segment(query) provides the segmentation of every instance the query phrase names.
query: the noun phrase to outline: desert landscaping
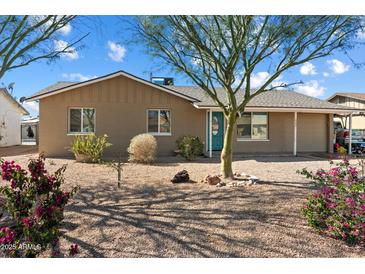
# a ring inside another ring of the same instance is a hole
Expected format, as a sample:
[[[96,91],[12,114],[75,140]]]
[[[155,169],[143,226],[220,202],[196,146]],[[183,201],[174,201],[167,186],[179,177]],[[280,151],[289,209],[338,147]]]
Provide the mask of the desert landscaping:
[[[219,159],[198,158],[195,162],[189,162],[175,157],[160,158],[157,163],[149,165],[126,163],[123,167],[123,177],[121,189],[117,187],[117,173],[105,164],[94,164],[78,163],[70,159],[46,159],[46,169],[52,173],[66,163],[64,190],[76,185],[80,186],[79,192],[70,200],[65,209],[65,217],[61,228],[62,234],[60,242],[62,256],[71,244],[76,244],[80,247],[78,257],[364,257],[365,250],[358,246],[349,246],[345,242],[318,234],[308,227],[300,211],[308,194],[312,191],[312,184],[302,176],[297,174],[295,170],[306,167],[310,170],[329,167],[329,161],[320,158],[266,156],[245,158],[241,157],[234,159],[233,168],[236,172],[242,172],[259,177],[259,182],[250,185],[217,187],[200,182],[206,175],[219,171]],[[186,169],[190,176],[190,183],[173,184],[169,181],[177,172]],[[3,158],[7,160],[14,160],[24,167],[30,158],[36,158],[36,153]]]

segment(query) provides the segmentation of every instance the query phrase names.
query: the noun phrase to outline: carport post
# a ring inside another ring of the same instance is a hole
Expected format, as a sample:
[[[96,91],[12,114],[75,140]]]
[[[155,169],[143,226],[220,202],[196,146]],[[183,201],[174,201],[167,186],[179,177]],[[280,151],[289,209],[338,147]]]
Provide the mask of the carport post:
[[[349,116],[349,142],[348,155],[351,155],[352,153],[352,112]]]
[[[209,158],[212,158],[212,109],[210,109],[209,112]]]
[[[294,135],[293,150],[293,155],[296,156],[297,156],[297,112],[294,112]]]

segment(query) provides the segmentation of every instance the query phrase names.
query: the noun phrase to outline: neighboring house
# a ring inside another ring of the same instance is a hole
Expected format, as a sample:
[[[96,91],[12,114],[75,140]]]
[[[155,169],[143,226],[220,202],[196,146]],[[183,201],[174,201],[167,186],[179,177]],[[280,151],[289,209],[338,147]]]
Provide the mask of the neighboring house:
[[[36,117],[35,118],[23,119],[21,123],[21,141],[22,145],[36,145],[38,142],[38,127],[39,119],[40,118]]]
[[[116,156],[120,150],[125,153],[132,137],[138,134],[147,132],[157,137],[159,155],[172,155],[176,147],[176,140],[183,135],[199,136],[205,143],[205,148],[209,155],[222,149],[225,123],[223,114],[213,101],[199,87],[177,86],[162,86],[121,71],[79,83],[67,83],[59,82],[36,93],[26,99],[30,101],[39,100],[39,150],[47,156],[70,156],[69,147],[75,135],[94,133],[98,135],[107,134],[113,146],[107,150],[107,154]],[[278,90],[262,93],[249,102],[245,111],[238,120],[234,134],[233,153],[280,153],[315,152],[333,152],[333,115],[338,113],[347,114],[356,111],[352,108],[331,103],[295,92]],[[218,90],[219,96],[224,97],[224,93]],[[237,97],[242,97],[241,92]]]
[[[28,111],[17,101],[13,98],[5,88],[0,88],[0,147],[19,145],[21,144],[21,120],[23,115],[29,115]]]
[[[327,99],[329,102],[337,104],[346,107],[352,107],[357,108],[362,110],[353,114],[352,121],[352,129],[365,129],[365,93],[336,93]],[[349,128],[349,120],[350,118],[347,114],[346,116],[342,115],[336,115],[334,122],[340,122],[343,128]]]

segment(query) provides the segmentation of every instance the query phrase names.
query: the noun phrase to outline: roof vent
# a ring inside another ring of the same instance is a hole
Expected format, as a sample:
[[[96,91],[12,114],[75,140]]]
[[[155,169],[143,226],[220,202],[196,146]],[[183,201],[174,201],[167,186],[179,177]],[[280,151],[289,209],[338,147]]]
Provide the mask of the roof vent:
[[[170,86],[174,85],[174,78],[168,77],[151,77],[151,82],[155,84],[166,86]]]

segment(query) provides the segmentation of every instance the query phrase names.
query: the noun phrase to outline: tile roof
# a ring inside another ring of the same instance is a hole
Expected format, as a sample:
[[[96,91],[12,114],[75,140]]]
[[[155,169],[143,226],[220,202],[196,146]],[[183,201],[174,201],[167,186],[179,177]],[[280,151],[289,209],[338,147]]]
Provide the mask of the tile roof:
[[[6,88],[0,88],[0,93],[4,94],[5,96],[6,97],[15,105],[20,109],[23,115],[29,115],[29,113],[15,98],[10,94]]]

